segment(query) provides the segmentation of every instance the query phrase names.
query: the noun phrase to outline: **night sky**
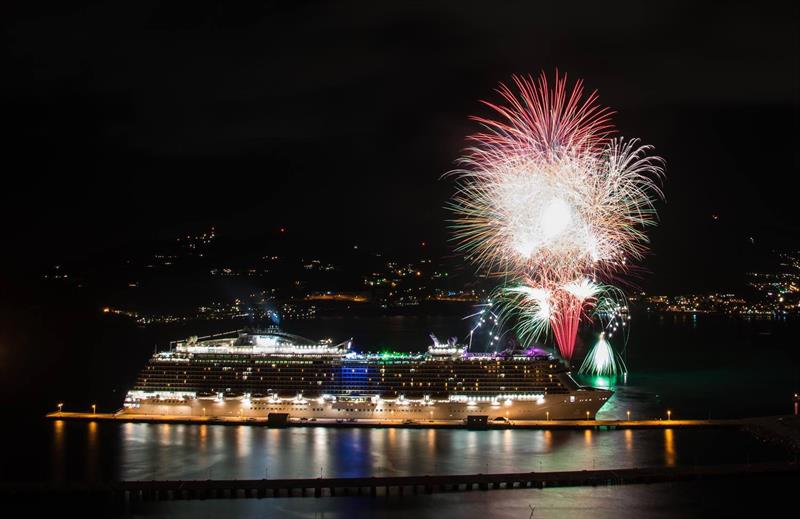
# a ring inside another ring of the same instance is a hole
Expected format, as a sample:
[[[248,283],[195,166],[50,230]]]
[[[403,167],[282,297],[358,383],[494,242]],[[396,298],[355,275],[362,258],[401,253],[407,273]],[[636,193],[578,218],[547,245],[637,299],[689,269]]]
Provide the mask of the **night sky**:
[[[798,176],[800,42],[797,4],[762,2],[700,6],[693,2],[591,2],[581,9],[572,2],[478,3],[455,2],[303,4],[291,1],[253,4],[114,2],[106,6],[65,2],[50,10],[32,1],[3,6],[2,29],[5,50],[2,109],[5,127],[3,181],[4,265],[33,271],[59,261],[81,259],[138,241],[165,239],[212,224],[244,248],[266,239],[281,226],[322,248],[360,244],[382,250],[412,249],[425,239],[437,254],[449,253],[444,205],[454,186],[440,176],[451,169],[474,125],[467,120],[470,114],[487,114],[477,100],[495,98],[491,89],[515,73],[565,72],[599,91],[601,102],[615,109],[619,135],[644,138],[667,160],[666,204],[659,205],[661,220],[641,284],[656,290],[688,290],[724,285],[745,267],[753,250],[800,246],[796,190],[789,188]]]

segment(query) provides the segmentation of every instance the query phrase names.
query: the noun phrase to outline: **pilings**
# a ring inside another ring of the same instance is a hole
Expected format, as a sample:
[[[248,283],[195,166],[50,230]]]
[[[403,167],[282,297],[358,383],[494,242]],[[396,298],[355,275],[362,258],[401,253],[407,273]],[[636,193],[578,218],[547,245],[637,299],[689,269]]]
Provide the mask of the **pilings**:
[[[40,484],[28,486],[0,486],[0,498],[34,499],[46,496],[56,498],[66,496],[106,502],[123,503],[173,500],[314,497],[340,496],[345,495],[374,496],[430,494],[443,492],[484,491],[508,489],[636,484],[767,475],[800,475],[800,465],[792,462],[703,466],[643,468],[608,470],[421,476],[256,480],[130,481],[102,483],[91,485],[48,486]]]

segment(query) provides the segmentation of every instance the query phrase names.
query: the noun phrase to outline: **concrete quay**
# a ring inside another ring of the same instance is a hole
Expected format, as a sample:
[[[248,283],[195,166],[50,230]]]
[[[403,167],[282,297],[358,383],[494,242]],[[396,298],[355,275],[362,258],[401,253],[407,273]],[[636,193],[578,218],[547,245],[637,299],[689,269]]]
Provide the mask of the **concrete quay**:
[[[752,419],[717,419],[687,420],[668,419],[650,420],[544,420],[500,422],[487,422],[486,429],[627,429],[701,428],[710,427],[729,427],[740,428],[750,423]],[[152,415],[117,413],[94,413],[54,412],[46,415],[47,419],[56,420],[134,423],[165,423],[186,424],[267,426],[267,418],[210,416]],[[353,421],[331,419],[303,420],[290,418],[286,426],[293,427],[386,427],[459,429],[468,427],[461,421],[423,420],[416,421],[360,419]]]

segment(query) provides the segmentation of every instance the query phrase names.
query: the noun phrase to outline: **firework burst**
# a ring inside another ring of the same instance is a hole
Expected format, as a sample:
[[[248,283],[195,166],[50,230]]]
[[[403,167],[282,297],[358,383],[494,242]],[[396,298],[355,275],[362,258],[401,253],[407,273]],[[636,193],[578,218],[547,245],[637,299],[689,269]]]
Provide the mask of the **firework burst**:
[[[485,331],[489,347],[494,348],[500,339],[498,328],[499,322],[499,316],[495,313],[491,298],[485,303],[476,305],[477,310],[471,314],[464,317],[462,320],[474,320],[468,336],[468,349],[472,348],[475,335],[481,330]]]
[[[571,359],[574,350],[575,338],[581,318],[588,315],[589,310],[595,305],[600,294],[604,293],[606,287],[583,278],[564,283],[535,281],[527,279],[523,283],[502,288],[500,298],[503,310],[501,316],[508,320],[511,316],[516,322],[517,334],[525,341],[540,339],[548,330],[552,330],[562,355],[567,360]]]
[[[583,374],[588,374],[598,376],[616,376],[625,372],[626,368],[620,356],[616,354],[610,344],[607,340],[604,332],[601,332],[598,342],[594,346],[584,360],[580,368],[579,372]]]
[[[497,88],[503,103],[484,102],[498,118],[473,117],[484,129],[470,137],[471,146],[460,160],[461,169],[452,173],[457,176],[457,190],[449,206],[455,216],[452,221],[458,250],[471,259],[484,273],[525,281],[506,290],[506,317],[516,308],[517,320],[536,337],[552,328],[564,358],[570,359],[578,326],[585,304],[596,297],[600,279],[610,280],[627,269],[629,261],[641,259],[648,244],[645,228],[656,224],[657,216],[652,203],[663,196],[658,184],[663,174],[661,158],[650,156],[651,147],[634,140],[612,139],[611,111],[599,104],[596,92],[585,95],[580,80],[569,90],[566,77],[557,74],[552,88],[543,73],[538,79],[514,76],[513,88],[502,84]]]

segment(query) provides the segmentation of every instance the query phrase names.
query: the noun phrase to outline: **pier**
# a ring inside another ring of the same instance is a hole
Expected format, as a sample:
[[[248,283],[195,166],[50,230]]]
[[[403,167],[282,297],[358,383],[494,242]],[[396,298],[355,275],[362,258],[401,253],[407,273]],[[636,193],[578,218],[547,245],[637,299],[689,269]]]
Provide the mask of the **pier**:
[[[582,471],[406,476],[342,478],[237,480],[146,481],[126,481],[91,484],[66,484],[55,486],[45,484],[24,486],[0,486],[0,496],[23,501],[44,497],[59,499],[64,497],[95,501],[99,503],[120,504],[147,501],[206,499],[314,497],[345,496],[396,496],[437,493],[521,489],[540,489],[554,487],[640,484],[745,477],[772,476],[800,476],[800,465],[794,462],[645,468]]]
[[[752,423],[751,419],[713,419],[689,420],[667,419],[635,420],[582,420],[517,420],[510,422],[496,422],[490,421],[485,425],[486,429],[623,429],[701,428],[716,427],[727,427],[740,428]],[[56,420],[111,422],[130,423],[155,423],[268,426],[268,418],[216,416],[146,415],[141,414],[53,412],[46,415],[47,419]],[[294,427],[359,427],[382,428],[388,427],[462,429],[467,427],[461,420],[421,420],[410,423],[402,420],[383,420],[361,419],[354,421],[346,421],[331,419],[319,419],[315,421],[294,419],[289,419],[285,426]]]

